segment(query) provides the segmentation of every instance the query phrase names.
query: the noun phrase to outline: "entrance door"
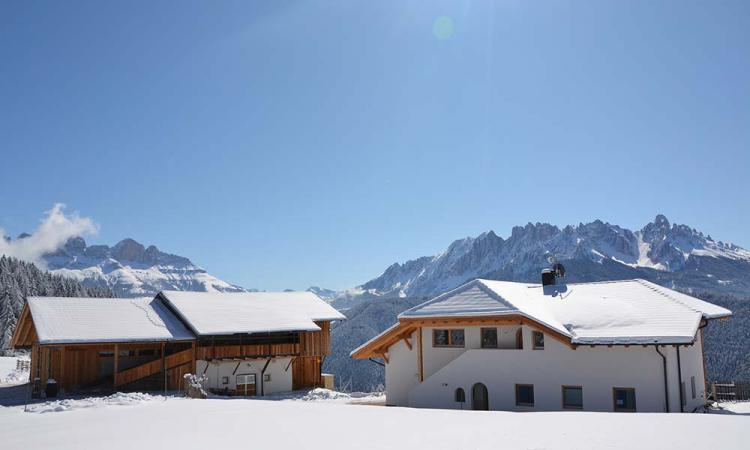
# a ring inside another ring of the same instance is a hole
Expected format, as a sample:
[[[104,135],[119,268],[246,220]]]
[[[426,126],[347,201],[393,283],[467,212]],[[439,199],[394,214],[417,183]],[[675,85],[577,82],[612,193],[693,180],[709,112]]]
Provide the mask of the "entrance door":
[[[486,386],[481,383],[476,383],[472,388],[472,410],[489,410],[488,396],[488,392]]]

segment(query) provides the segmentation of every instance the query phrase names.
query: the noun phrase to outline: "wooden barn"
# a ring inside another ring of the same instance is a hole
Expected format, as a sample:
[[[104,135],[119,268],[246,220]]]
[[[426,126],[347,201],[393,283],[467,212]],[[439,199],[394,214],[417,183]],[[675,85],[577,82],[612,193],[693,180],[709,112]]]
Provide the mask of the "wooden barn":
[[[209,390],[229,395],[262,395],[322,385],[321,367],[323,358],[331,352],[330,322],[345,318],[339,312],[310,292],[205,293],[162,291],[154,298],[122,299],[31,297],[25,306],[11,342],[13,349],[31,349],[31,381],[36,394],[55,392],[134,390],[180,390],[186,373],[206,376]]]

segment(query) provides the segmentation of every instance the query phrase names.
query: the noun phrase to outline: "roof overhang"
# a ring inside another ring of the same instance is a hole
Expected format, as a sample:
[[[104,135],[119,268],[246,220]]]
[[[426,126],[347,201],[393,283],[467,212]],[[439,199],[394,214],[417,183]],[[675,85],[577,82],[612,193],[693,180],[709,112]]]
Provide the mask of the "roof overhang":
[[[516,313],[512,314],[495,315],[453,316],[400,317],[399,322],[384,331],[350,353],[351,358],[364,359],[375,357],[381,357],[388,352],[388,348],[395,344],[399,341],[408,337],[416,330],[423,327],[491,326],[514,325],[526,325],[543,331],[551,337],[572,348],[574,347],[571,338],[548,326],[522,314]]]

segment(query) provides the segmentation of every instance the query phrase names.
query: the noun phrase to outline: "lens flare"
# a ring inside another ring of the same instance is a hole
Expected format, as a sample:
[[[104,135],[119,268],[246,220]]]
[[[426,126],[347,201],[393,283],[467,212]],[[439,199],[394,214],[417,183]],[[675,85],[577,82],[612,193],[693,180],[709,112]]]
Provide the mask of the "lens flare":
[[[446,40],[451,38],[454,32],[454,26],[453,22],[451,18],[444,16],[436,18],[433,24],[433,33],[435,37],[439,40]]]

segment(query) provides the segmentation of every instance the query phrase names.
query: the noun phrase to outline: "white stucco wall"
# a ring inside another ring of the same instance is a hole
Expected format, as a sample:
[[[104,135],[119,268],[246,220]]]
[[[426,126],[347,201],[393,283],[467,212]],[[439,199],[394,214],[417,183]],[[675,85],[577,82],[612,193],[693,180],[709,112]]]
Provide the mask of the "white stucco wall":
[[[416,344],[411,352],[402,341],[389,350],[389,362],[386,366],[386,384],[387,404],[392,405],[437,408],[462,408],[454,400],[455,389],[462,386],[467,396],[463,409],[471,409],[472,386],[479,381],[488,388],[490,409],[524,411],[562,410],[562,385],[583,386],[583,409],[590,411],[613,411],[613,387],[635,388],[637,411],[661,412],[665,410],[664,382],[662,360],[653,347],[633,346],[595,347],[581,346],[574,350],[549,336],[545,336],[545,350],[532,350],[531,328],[524,326],[523,330],[524,350],[481,349],[479,327],[465,327],[466,348],[432,348],[432,328],[423,328],[424,382],[418,383],[418,350]],[[686,404],[685,412],[703,404],[705,399],[702,357],[699,336],[694,345],[680,348],[682,378],[685,383]],[[680,411],[676,348],[671,346],[659,348],[668,358],[668,385],[671,411]],[[515,406],[515,385],[517,384],[534,384],[535,403],[533,407]],[[696,398],[692,398],[690,378],[695,376]],[[509,331],[515,344],[515,331]]]
[[[411,351],[403,340],[398,342],[389,348],[389,362],[386,366],[385,376],[386,390],[386,404],[393,406],[404,406],[408,405],[408,399],[409,391],[419,383],[419,374],[417,352],[417,332],[411,334],[410,341],[412,345]]]
[[[196,361],[196,370],[198,375],[205,374],[208,378],[208,388],[215,389],[227,389],[234,390],[236,386],[236,376],[242,374],[256,374],[256,391],[260,396],[261,386],[261,373],[266,363],[267,359],[249,359],[241,361],[228,361],[209,362],[202,360]],[[292,390],[292,368],[289,364],[292,358],[286,357],[273,358],[266,369],[265,374],[270,376],[270,381],[263,382],[265,395]],[[223,384],[223,377],[228,377],[228,384]],[[207,363],[210,366],[206,369]]]

